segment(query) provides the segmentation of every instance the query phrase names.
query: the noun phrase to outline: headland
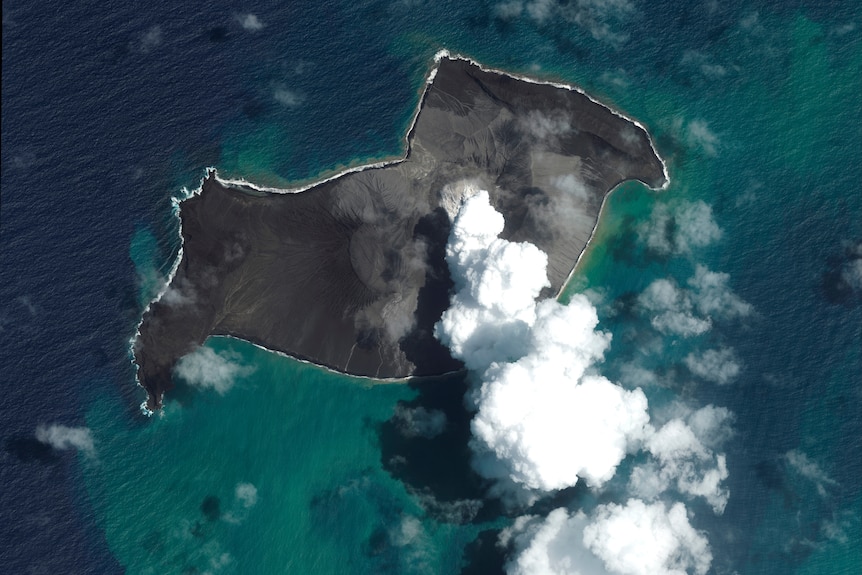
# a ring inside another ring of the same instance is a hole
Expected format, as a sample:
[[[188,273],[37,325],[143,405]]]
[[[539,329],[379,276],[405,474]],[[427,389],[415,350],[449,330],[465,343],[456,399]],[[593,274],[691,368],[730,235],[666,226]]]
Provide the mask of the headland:
[[[144,313],[133,347],[139,382],[148,392],[146,410],[160,409],[165,391],[171,390],[174,364],[213,335],[228,335],[345,373],[375,378],[397,378],[442,374],[462,367],[434,337],[432,328],[448,305],[451,285],[444,255],[452,219],[464,197],[484,188],[506,223],[502,236],[509,241],[530,241],[548,254],[549,287],[542,297],[558,295],[592,234],[606,196],[623,181],[637,180],[654,189],[667,185],[667,171],[643,127],[570,86],[544,83],[483,68],[474,62],[442,53],[436,59],[406,139],[405,157],[349,170],[299,190],[274,190],[219,178],[215,170],[209,170],[198,191],[179,203],[182,250],[167,287]]]

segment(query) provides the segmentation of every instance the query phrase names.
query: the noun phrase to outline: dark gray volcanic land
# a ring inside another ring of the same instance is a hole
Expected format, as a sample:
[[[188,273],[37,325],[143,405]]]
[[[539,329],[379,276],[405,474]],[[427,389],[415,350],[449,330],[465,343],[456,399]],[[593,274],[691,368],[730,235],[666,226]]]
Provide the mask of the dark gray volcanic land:
[[[465,60],[442,58],[436,76],[423,95],[404,161],[344,174],[299,193],[268,193],[222,183],[210,172],[198,194],[180,203],[184,247],[179,267],[165,294],[146,311],[134,349],[139,380],[148,393],[148,409],[159,409],[164,393],[172,388],[172,372],[177,360],[203,343],[209,335],[230,335],[350,374],[383,378],[441,374],[461,367],[433,337],[433,326],[448,305],[451,283],[443,256],[451,221],[465,192],[487,189],[496,208],[505,216],[505,239],[532,242],[548,254],[551,287],[544,296],[553,296],[561,289],[594,229],[604,197],[621,182],[636,179],[655,189],[666,183],[662,164],[643,129],[575,91],[526,81],[484,70]]]

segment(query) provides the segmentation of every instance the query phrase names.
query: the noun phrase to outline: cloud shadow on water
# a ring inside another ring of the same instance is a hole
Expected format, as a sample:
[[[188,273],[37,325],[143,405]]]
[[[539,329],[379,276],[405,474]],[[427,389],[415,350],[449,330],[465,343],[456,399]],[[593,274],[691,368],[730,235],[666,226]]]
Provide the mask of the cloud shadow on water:
[[[445,376],[414,381],[410,385],[419,392],[414,400],[400,404],[404,408],[442,411],[446,417],[446,425],[442,432],[434,437],[406,436],[395,417],[378,426],[377,430],[384,469],[418,495],[427,513],[436,520],[443,522],[468,522],[479,523],[502,515],[502,508],[498,500],[485,500],[486,482],[474,472],[471,466],[472,453],[469,447],[471,435],[470,422],[473,416],[463,406],[463,398],[468,386],[465,372]],[[458,503],[477,502],[470,513],[454,513],[454,508]]]
[[[418,294],[418,300],[414,317],[414,328],[398,343],[405,355],[416,367],[414,373],[420,375],[439,373],[441,369],[454,371],[462,367],[461,362],[453,359],[448,349],[435,338],[433,328],[449,305],[449,293],[453,285],[445,256],[446,245],[451,228],[448,214],[440,207],[419,220],[414,229],[413,240],[427,245],[425,282]]]
[[[477,538],[465,547],[463,558],[465,567],[460,571],[460,575],[504,575],[506,561],[504,552],[497,544],[500,533],[499,529],[481,531]]]
[[[16,458],[19,462],[26,463],[40,462],[43,463],[54,463],[60,461],[57,452],[49,445],[38,440],[31,435],[17,435],[7,438],[5,444],[5,451]]]

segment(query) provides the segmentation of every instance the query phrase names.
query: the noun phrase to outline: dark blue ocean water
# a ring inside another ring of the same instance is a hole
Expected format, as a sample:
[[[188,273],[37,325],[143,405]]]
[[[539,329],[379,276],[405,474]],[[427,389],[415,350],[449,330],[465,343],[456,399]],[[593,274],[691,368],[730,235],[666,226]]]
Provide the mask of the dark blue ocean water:
[[[611,206],[609,229],[579,284],[605,293],[599,316],[615,338],[606,366],[611,377],[626,363],[639,361],[666,382],[651,393],[725,406],[735,414],[735,435],[727,447],[731,498],[725,514],[697,525],[710,533],[714,573],[849,573],[859,565],[862,515],[862,292],[844,280],[862,242],[862,104],[862,13],[857,2],[718,3],[568,2],[541,17],[524,5],[518,17],[502,18],[494,2],[274,2],[236,3],[10,2],[3,2],[0,216],[0,572],[141,573],[117,535],[125,528],[110,511],[119,499],[109,487],[94,488],[94,464],[73,450],[52,450],[34,438],[38,425],[91,426],[106,470],[143,456],[104,439],[114,424],[151,455],[136,487],[156,500],[166,498],[158,444],[146,444],[149,422],[137,413],[143,394],[135,385],[127,347],[145,303],[166,273],[178,247],[170,200],[183,186],[195,187],[206,165],[265,183],[304,179],[356,160],[398,154],[433,54],[443,46],[500,68],[573,82],[644,122],[670,166],[675,185],[660,199],[637,187],[621,190]],[[729,275],[734,291],[757,311],[748,321],[715,325],[708,343],[733,346],[744,369],[736,382],[727,386],[693,384],[681,364],[689,348],[643,355],[644,320],[625,306],[655,278],[672,277],[684,284],[698,262]],[[723,239],[690,256],[655,258],[638,245],[637,220],[649,217],[654,202],[697,201],[709,203]],[[820,481],[793,472],[786,455],[796,450],[818,465]],[[465,531],[435,538],[466,549]],[[240,20],[253,12],[263,27],[246,30]],[[439,564],[458,565],[458,552]]]

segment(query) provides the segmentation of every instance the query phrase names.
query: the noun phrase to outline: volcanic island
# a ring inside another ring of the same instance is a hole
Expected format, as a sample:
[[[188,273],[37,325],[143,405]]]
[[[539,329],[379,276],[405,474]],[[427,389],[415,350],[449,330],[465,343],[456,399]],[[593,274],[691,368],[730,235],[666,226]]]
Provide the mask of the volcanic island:
[[[164,394],[173,388],[173,371],[177,361],[215,335],[231,336],[347,374],[382,379],[440,375],[463,368],[434,337],[434,326],[448,306],[452,285],[444,256],[450,227],[464,196],[487,189],[494,208],[505,216],[504,240],[533,243],[547,254],[549,287],[539,297],[553,297],[561,291],[592,235],[607,195],[623,181],[636,180],[655,190],[667,186],[667,171],[643,126],[597,102],[574,87],[541,82],[484,68],[469,59],[442,53],[436,57],[406,140],[404,157],[350,170],[298,190],[272,190],[221,178],[210,169],[197,192],[179,203],[182,245],[179,260],[166,288],[145,310],[132,347],[139,384],[147,390],[146,412],[161,408]]]

